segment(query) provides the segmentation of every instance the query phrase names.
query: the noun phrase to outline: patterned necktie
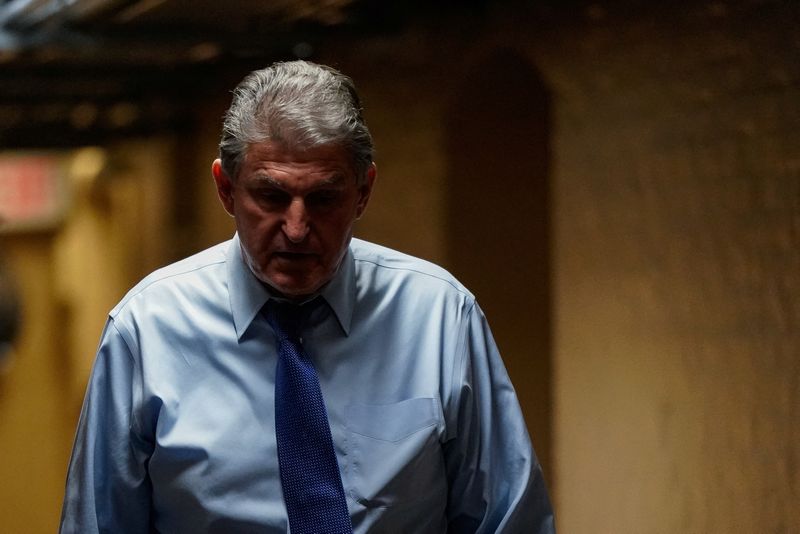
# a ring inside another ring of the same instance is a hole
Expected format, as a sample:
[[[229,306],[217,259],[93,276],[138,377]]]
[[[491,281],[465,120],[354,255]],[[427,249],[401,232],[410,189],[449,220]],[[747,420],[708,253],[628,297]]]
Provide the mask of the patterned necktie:
[[[352,528],[319,381],[313,363],[302,346],[300,331],[304,321],[310,315],[312,308],[323,301],[319,298],[303,306],[269,300],[264,312],[276,335],[278,357],[275,392],[275,419],[280,477],[292,534],[352,534]]]

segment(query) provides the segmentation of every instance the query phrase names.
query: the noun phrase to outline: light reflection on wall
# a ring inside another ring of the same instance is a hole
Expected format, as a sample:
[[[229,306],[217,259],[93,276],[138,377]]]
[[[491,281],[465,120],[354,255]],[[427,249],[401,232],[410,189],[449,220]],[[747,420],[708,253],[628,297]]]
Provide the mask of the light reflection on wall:
[[[5,153],[13,161],[23,157],[52,162],[60,177],[57,204],[65,208],[42,223],[7,225],[0,233],[0,251],[17,276],[23,321],[14,349],[14,362],[0,378],[0,441],[6,461],[0,463],[0,503],[14,513],[5,515],[3,532],[53,532],[57,527],[63,493],[64,474],[88,375],[103,325],[110,309],[143,274],[164,263],[174,233],[167,222],[170,217],[173,146],[169,138],[153,138],[71,150]],[[6,193],[0,208],[10,206],[21,197]]]

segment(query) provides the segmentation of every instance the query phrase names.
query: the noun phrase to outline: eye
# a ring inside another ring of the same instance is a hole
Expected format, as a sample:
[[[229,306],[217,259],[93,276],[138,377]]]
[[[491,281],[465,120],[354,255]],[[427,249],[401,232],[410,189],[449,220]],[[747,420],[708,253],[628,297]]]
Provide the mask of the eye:
[[[310,193],[305,200],[310,206],[325,207],[332,206],[336,204],[340,197],[340,192],[337,190],[321,190]]]
[[[286,192],[276,189],[268,188],[266,189],[257,190],[255,195],[261,202],[272,205],[281,205],[288,204],[291,200],[291,196]]]

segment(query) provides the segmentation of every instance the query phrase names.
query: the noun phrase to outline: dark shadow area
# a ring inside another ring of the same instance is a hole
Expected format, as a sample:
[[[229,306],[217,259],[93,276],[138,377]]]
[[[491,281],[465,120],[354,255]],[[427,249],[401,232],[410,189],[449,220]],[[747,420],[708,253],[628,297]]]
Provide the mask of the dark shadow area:
[[[521,402],[535,446],[548,478],[552,481],[552,395],[551,276],[549,188],[551,119],[551,100],[549,92],[536,68],[523,56],[513,50],[499,49],[471,69],[462,80],[446,116],[446,145],[448,166],[446,204],[448,266],[476,295],[490,322]]]
[[[3,396],[3,384],[2,379],[5,372],[10,366],[13,356],[13,347],[20,333],[22,318],[22,305],[16,278],[0,249],[0,400]],[[0,226],[3,222],[0,218]]]

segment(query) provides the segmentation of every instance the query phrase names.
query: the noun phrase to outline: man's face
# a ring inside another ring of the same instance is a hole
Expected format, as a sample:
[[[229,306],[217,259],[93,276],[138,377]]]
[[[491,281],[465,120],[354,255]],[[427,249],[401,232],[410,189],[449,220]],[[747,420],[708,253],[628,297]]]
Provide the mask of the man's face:
[[[220,198],[227,212],[234,217],[245,260],[259,279],[286,296],[301,297],[315,292],[333,277],[344,255],[352,235],[352,225],[364,212],[375,178],[375,166],[371,165],[364,184],[359,186],[348,154],[337,146],[324,146],[301,151],[289,149],[281,144],[268,141],[249,146],[237,178],[233,180],[224,173],[219,159],[212,164],[212,171]]]

